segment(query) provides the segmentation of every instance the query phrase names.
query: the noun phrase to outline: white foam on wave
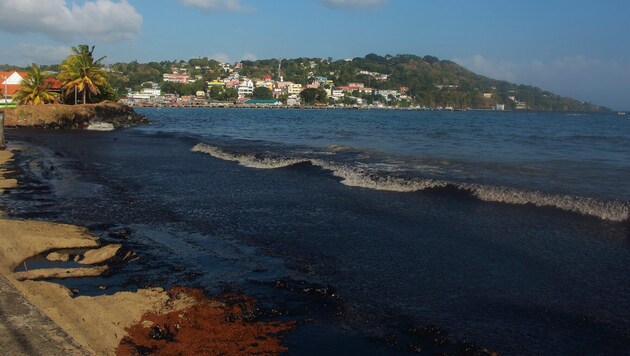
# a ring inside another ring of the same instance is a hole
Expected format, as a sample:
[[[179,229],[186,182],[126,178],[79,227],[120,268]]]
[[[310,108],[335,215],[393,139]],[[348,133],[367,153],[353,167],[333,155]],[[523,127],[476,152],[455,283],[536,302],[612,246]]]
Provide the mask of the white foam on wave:
[[[520,205],[525,205],[529,204],[540,207],[553,207],[568,211],[596,217],[605,220],[620,222],[630,219],[630,203],[620,201],[604,201],[593,198],[568,195],[551,194],[535,191],[529,191],[506,187],[454,182],[430,179],[408,179],[383,175],[371,172],[358,166],[352,167],[319,159],[303,158],[284,158],[262,157],[249,154],[241,155],[226,152],[216,147],[201,143],[192,148],[192,152],[201,152],[223,160],[238,162],[242,166],[259,169],[274,169],[283,168],[302,163],[310,163],[323,169],[331,171],[333,175],[341,179],[341,183],[348,186],[368,189],[406,193],[451,186],[462,191],[470,192],[474,196],[483,201]]]
[[[630,205],[628,202],[616,201],[605,201],[587,197],[581,197],[570,195],[549,194],[536,191],[525,191],[512,188],[466,184],[462,187],[472,192],[474,196],[485,201],[522,205],[530,204],[541,207],[553,207],[568,211],[597,217],[604,220],[620,222],[630,219]]]
[[[193,147],[191,151],[205,153],[217,158],[224,160],[237,162],[241,165],[249,168],[266,169],[274,169],[287,167],[293,165],[310,161],[310,160],[287,158],[259,157],[249,154],[242,155],[229,153],[222,150],[216,147],[201,143]]]

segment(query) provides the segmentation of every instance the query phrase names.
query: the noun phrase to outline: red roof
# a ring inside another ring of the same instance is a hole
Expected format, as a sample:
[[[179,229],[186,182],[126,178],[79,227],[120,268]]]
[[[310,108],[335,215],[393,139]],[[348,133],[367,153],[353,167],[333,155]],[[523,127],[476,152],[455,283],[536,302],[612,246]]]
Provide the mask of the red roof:
[[[8,72],[0,71],[0,91],[4,97],[4,95],[11,96],[22,87],[20,84],[10,84],[4,85],[5,80],[11,76],[16,72],[23,80],[27,80],[28,76],[27,72],[23,72],[9,71]],[[61,83],[55,78],[50,78],[45,81],[51,83],[49,89],[56,90],[61,90]],[[6,93],[4,92],[6,87]]]
[[[55,90],[59,90],[62,88],[62,84],[55,78],[49,78],[45,81],[48,83],[50,83],[50,85],[49,89]]]
[[[17,73],[22,79],[26,77],[26,72],[7,71],[9,72],[0,72],[0,90],[3,96],[12,96],[16,91],[20,89],[21,85],[17,84],[3,84],[7,79],[15,73]]]

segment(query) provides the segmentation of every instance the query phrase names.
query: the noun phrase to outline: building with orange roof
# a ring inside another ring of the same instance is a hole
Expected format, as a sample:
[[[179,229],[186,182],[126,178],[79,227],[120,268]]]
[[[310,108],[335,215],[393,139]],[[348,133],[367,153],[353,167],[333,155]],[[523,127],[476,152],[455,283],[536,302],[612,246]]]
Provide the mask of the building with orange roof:
[[[0,103],[12,103],[12,98],[13,94],[21,88],[22,81],[28,78],[28,72],[8,71],[0,71]],[[49,90],[52,92],[61,93],[62,89],[61,83],[55,78],[49,78],[45,81],[49,84]]]
[[[0,90],[2,94],[0,102],[4,102],[9,103],[13,101],[11,99],[13,94],[21,88],[21,83],[27,76],[27,72],[7,71],[8,72],[0,71]]]

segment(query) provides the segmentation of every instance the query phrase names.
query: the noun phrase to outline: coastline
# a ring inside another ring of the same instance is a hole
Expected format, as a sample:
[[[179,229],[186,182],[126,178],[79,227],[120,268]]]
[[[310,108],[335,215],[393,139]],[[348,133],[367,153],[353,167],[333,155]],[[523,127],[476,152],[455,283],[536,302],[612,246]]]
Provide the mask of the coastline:
[[[210,342],[200,343],[198,336],[193,333],[195,340],[185,335],[202,327],[215,329],[215,335],[232,335],[212,344],[214,350],[234,351],[234,347],[252,352],[264,352],[275,354],[286,350],[274,334],[291,330],[294,323],[283,323],[249,322],[238,317],[253,308],[254,301],[250,300],[235,307],[236,303],[227,298],[221,301],[205,297],[202,292],[188,289],[165,290],[159,287],[140,289],[135,292],[118,292],[112,295],[78,296],[62,285],[42,280],[46,277],[65,275],[74,277],[99,275],[107,269],[105,263],[115,257],[120,249],[103,247],[95,237],[85,228],[71,225],[49,222],[7,219],[0,213],[0,277],[5,279],[35,307],[69,335],[63,346],[69,354],[131,354],[147,343],[153,351],[168,347],[187,351],[196,343],[197,350],[205,350]],[[85,262],[98,267],[69,269],[53,271],[42,268],[35,274],[14,271],[17,266],[23,264],[27,269],[26,260],[31,257],[52,252],[78,248],[87,249],[81,256]],[[190,319],[206,314],[215,315],[214,319],[206,319],[170,333],[172,339],[164,340],[154,337],[155,328],[160,329],[160,318],[168,317],[170,322],[185,315]],[[19,187],[18,180],[5,178],[6,166],[11,163],[13,155],[8,151],[0,151],[0,194],[4,194],[4,189],[14,189]],[[26,355],[32,352],[30,344],[36,345],[38,340],[27,340],[18,345]],[[9,324],[9,329],[32,328],[27,321],[17,321]],[[230,322],[226,321],[228,315],[238,315]],[[257,346],[250,346],[257,340],[266,340]],[[128,252],[123,259],[130,257]],[[176,335],[179,342],[174,343]],[[72,346],[76,342],[80,347]]]
[[[97,295],[142,287],[183,285],[202,288],[211,294],[229,291],[255,296],[270,318],[298,320],[299,327],[284,339],[291,353],[362,349],[364,355],[379,350],[385,353],[407,350],[408,343],[430,349],[423,335],[431,331],[453,337],[443,349],[453,350],[462,339],[471,340],[503,353],[569,353],[574,349],[618,351],[628,341],[614,330],[627,330],[622,319],[625,306],[621,267],[629,260],[621,245],[625,240],[625,225],[544,208],[481,202],[445,192],[403,194],[346,187],[330,174],[308,164],[274,170],[257,170],[189,151],[200,141],[214,142],[194,130],[170,134],[165,122],[198,127],[194,113],[165,110],[155,113],[140,111],[155,120],[154,125],[105,133],[70,130],[9,129],[10,147],[16,149],[11,178],[17,178],[21,186],[2,197],[12,218],[57,221],[87,227],[104,241],[123,243],[137,253],[140,260],[113,268],[110,276],[62,281],[70,290],[79,289],[81,295]],[[549,289],[567,298],[567,304],[558,305],[546,298]],[[558,342],[536,344],[537,331],[553,336]],[[578,274],[582,281],[579,294],[572,294],[572,277]],[[537,301],[552,313],[536,314],[529,300]],[[241,121],[222,117],[223,112],[216,115],[239,129],[248,128]],[[260,153],[259,142],[235,153]],[[251,119],[267,126],[261,112],[250,112]],[[608,299],[593,297],[602,286],[608,290]],[[613,278],[603,282],[597,277],[606,271],[614,271]],[[218,147],[231,147],[232,141],[217,140]],[[578,317],[593,321],[576,325],[570,322]],[[111,232],[129,231],[128,237],[111,236]],[[559,278],[553,272],[560,266],[564,276]],[[615,300],[618,307],[609,307],[606,300]],[[452,297],[452,287],[463,289]],[[458,313],[452,313],[451,305],[458,305]],[[500,304],[507,308],[486,310]],[[524,324],[528,326],[515,330],[509,328]],[[377,211],[360,208],[379,206]],[[306,210],[314,215],[301,218]],[[522,275],[521,265],[530,272]],[[348,225],[339,227],[340,218]],[[402,305],[392,312],[391,305]],[[422,311],[411,309],[422,304]],[[165,319],[157,324],[174,323]],[[578,342],[574,335],[585,335]],[[488,320],[479,324],[479,316]]]
[[[107,124],[111,129],[149,123],[146,117],[136,113],[131,107],[111,102],[104,102],[97,104],[65,105],[59,104],[35,105],[18,106],[18,107],[4,109],[5,113],[5,127],[34,127],[51,128],[74,129],[88,129],[92,126]]]

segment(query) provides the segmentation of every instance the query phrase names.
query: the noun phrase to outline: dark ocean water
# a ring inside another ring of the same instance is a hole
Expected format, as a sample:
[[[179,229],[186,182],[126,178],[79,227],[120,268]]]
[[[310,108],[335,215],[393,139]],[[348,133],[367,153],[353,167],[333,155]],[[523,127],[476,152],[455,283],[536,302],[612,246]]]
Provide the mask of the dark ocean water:
[[[427,352],[454,350],[433,345],[433,336],[420,338],[411,330],[434,324],[449,332],[454,342],[465,339],[505,354],[625,354],[630,346],[630,203],[630,121],[613,115],[577,115],[544,113],[266,110],[144,109],[153,124],[109,133],[60,131],[10,130],[6,136],[17,150],[16,162],[22,187],[4,196],[10,215],[82,224],[107,240],[108,233],[127,226],[133,232],[125,243],[142,258],[105,278],[63,282],[87,293],[98,293],[97,285],[106,284],[109,292],[149,285],[189,285],[205,288],[210,294],[233,289],[256,297],[271,316],[299,320],[297,330],[285,339],[291,354],[375,354],[408,352],[412,343]]]

